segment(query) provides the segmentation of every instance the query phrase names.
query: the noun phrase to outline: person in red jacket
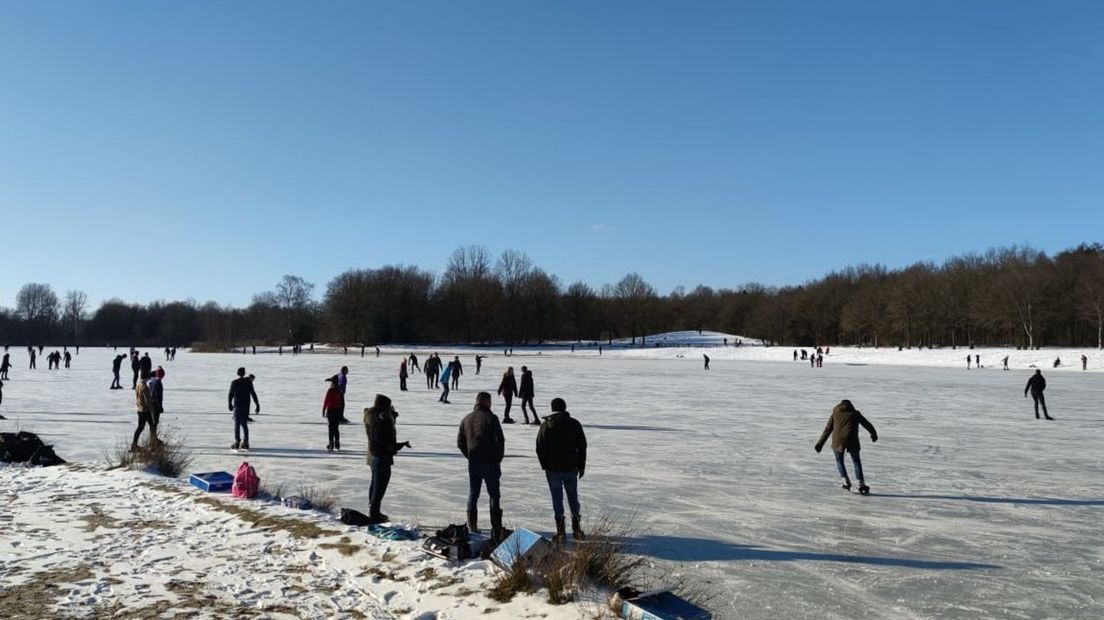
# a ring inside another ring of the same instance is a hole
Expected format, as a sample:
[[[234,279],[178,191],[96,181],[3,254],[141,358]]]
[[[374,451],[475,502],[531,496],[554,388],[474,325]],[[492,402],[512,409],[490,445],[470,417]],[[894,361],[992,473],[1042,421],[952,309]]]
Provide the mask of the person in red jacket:
[[[322,416],[327,419],[329,442],[327,446],[327,451],[340,450],[340,428],[345,404],[343,395],[338,387],[338,378],[336,375],[326,380],[331,384],[324,398]]]

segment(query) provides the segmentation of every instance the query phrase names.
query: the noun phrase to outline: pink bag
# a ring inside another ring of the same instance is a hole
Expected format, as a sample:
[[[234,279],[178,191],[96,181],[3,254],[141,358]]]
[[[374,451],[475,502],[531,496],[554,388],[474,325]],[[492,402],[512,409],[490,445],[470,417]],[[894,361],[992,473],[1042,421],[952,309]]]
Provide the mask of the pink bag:
[[[255,498],[259,491],[260,480],[254,468],[247,462],[243,462],[239,467],[233,481],[231,492],[233,497],[244,499],[250,499]]]

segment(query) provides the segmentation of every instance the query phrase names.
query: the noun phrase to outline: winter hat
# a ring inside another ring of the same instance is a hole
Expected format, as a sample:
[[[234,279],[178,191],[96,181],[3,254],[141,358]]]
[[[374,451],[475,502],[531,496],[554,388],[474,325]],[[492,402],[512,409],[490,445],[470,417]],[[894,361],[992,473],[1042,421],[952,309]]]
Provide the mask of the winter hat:
[[[160,366],[158,366],[154,374],[159,379],[161,379],[165,377],[166,373],[164,369]]]
[[[844,399],[845,400],[841,400],[840,405],[845,408],[848,409],[853,409],[853,405],[850,400]]]
[[[374,402],[373,409],[378,412],[383,411],[389,411],[392,404],[391,398],[381,394],[377,394]]]
[[[566,405],[565,401],[561,398],[554,398],[551,402],[551,408],[553,412],[562,412],[566,411]]]

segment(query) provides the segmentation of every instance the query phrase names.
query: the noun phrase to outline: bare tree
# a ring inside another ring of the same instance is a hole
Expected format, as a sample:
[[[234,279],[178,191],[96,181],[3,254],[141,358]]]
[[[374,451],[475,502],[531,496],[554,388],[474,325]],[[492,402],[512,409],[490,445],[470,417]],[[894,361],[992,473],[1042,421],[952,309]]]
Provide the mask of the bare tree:
[[[641,334],[641,345],[645,344],[645,334],[650,304],[656,297],[656,290],[637,273],[633,272],[623,277],[614,287],[614,294],[621,304],[630,323],[630,335],[632,339],[632,344],[635,345],[637,332]]]
[[[312,304],[311,295],[315,285],[300,277],[291,275],[285,275],[278,284],[275,292],[277,302],[284,314],[287,326],[289,342],[295,343],[301,340],[304,331],[300,325],[305,317],[309,316]]]
[[[27,283],[19,291],[16,298],[16,315],[26,323],[30,335],[36,339],[45,338],[58,318],[60,304],[57,296],[48,284],[34,283]]]
[[[66,292],[63,307],[63,314],[65,323],[69,326],[74,342],[79,344],[81,327],[82,322],[86,319],[88,307],[88,299],[87,294],[81,291],[71,290]]]

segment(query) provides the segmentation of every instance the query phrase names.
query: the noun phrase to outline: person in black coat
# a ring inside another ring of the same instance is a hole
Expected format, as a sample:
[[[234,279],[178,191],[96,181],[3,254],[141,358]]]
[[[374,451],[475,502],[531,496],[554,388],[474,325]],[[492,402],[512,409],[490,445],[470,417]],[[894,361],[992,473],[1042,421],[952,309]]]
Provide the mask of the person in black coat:
[[[1046,388],[1046,381],[1042,374],[1040,369],[1036,369],[1035,373],[1028,381],[1025,387],[1024,395],[1026,399],[1029,391],[1033,399],[1036,419],[1039,419],[1039,408],[1042,406],[1044,416],[1046,420],[1055,420],[1048,413],[1044,395],[1043,393]]]
[[[531,424],[537,425],[541,424],[541,420],[538,415],[533,404],[533,400],[535,396],[535,391],[532,371],[525,366],[521,366],[522,374],[518,394],[521,399],[521,406],[526,425],[530,423],[527,408],[533,413],[534,420]]]
[[[370,489],[370,511],[369,518],[372,524],[389,522],[390,518],[381,512],[381,504],[389,484],[394,457],[401,449],[413,447],[409,442],[397,443],[395,418],[399,415],[394,409],[390,397],[377,393],[373,407],[364,409],[364,421],[368,442],[368,461],[372,474]]]
[[[576,483],[584,476],[587,454],[587,441],[581,424],[568,413],[564,399],[556,398],[551,403],[552,414],[545,417],[536,439],[536,451],[541,467],[545,472],[551,494],[557,531],[553,541],[562,543],[566,540],[566,530],[563,497],[565,490],[572,517],[572,538],[577,541],[584,540],[584,533],[581,527],[581,512]]]

